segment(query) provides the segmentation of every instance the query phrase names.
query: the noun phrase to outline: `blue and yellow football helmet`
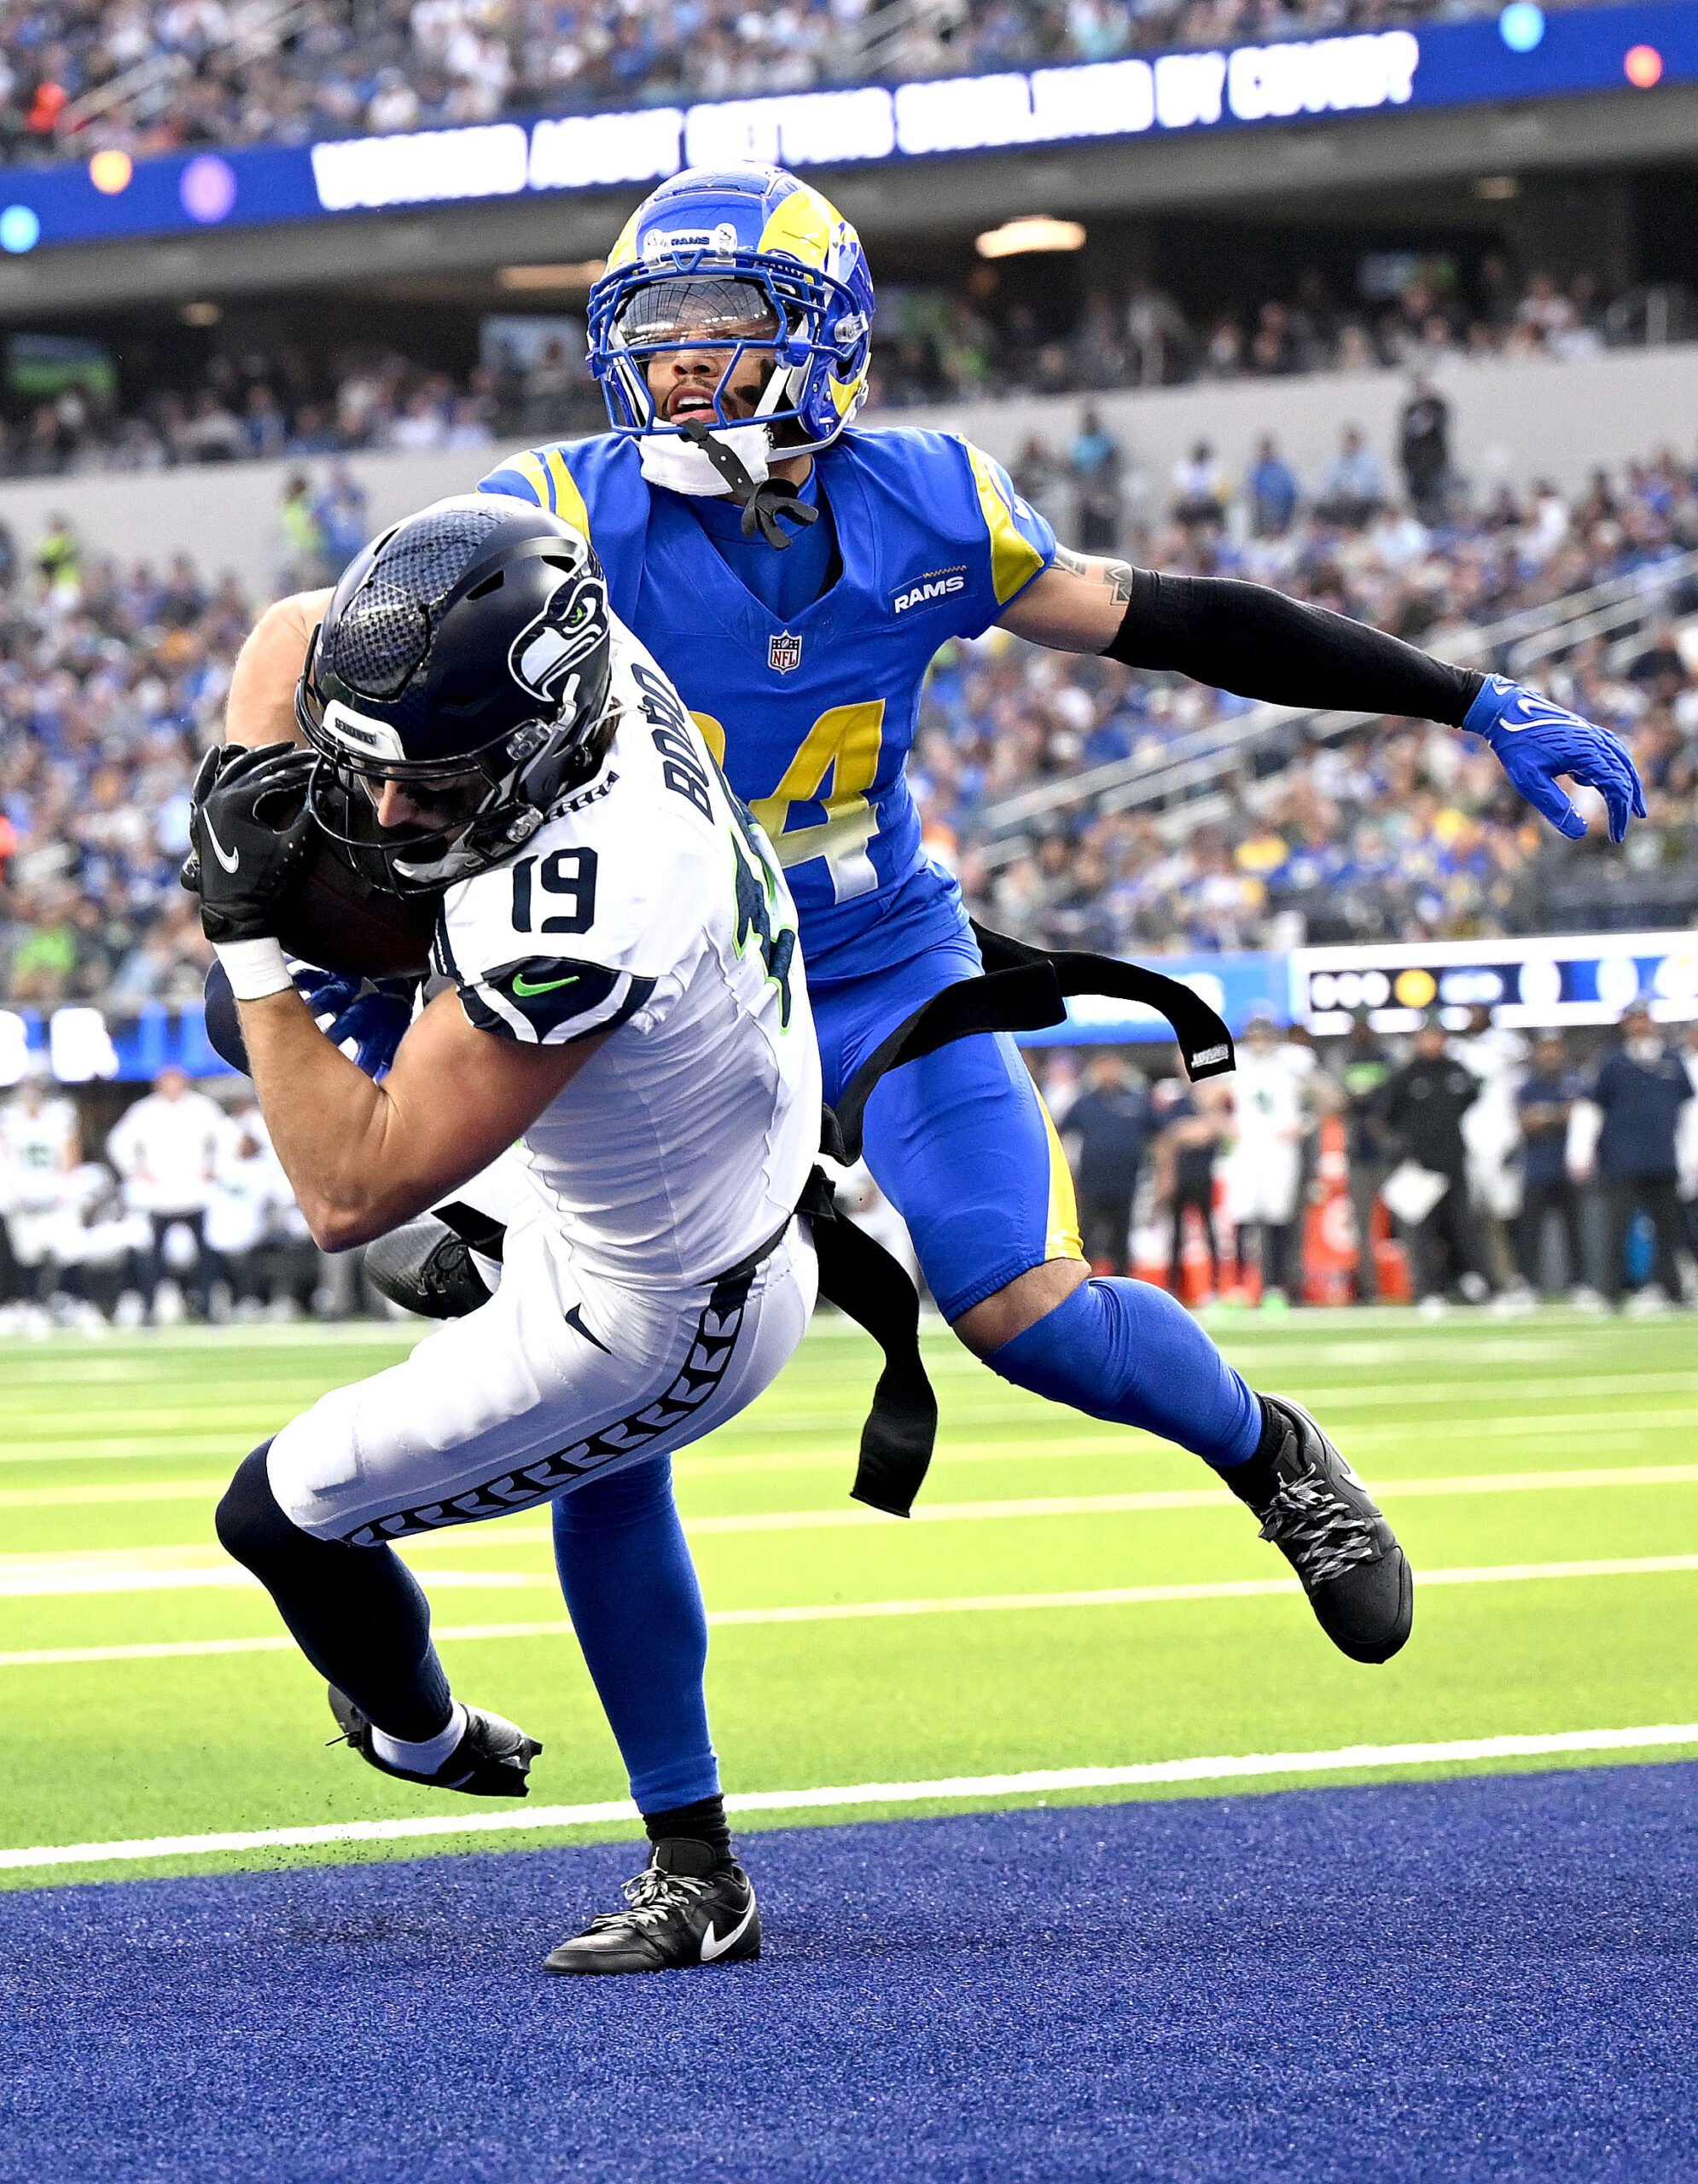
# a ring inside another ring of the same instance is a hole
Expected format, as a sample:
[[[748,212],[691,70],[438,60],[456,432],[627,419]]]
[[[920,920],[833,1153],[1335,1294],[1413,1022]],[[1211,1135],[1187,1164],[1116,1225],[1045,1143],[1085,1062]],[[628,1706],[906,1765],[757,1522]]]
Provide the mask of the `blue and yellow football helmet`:
[[[653,356],[684,348],[730,352],[714,392],[714,410],[722,428],[739,422],[724,410],[724,395],[745,355],[772,360],[754,415],[763,424],[795,428],[775,436],[787,452],[817,451],[829,445],[849,423],[865,398],[875,298],[866,258],[855,230],[819,193],[779,168],[750,167],[681,171],[651,195],[627,223],[590,296],[589,357],[615,431],[632,435],[677,434],[679,427],[658,417],[646,370]]]

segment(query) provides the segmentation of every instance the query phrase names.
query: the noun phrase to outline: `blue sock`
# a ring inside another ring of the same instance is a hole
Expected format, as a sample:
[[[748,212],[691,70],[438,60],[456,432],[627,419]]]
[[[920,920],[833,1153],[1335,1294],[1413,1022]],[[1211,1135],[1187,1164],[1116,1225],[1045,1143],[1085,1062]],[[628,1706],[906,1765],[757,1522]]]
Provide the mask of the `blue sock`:
[[[1181,1445],[1223,1471],[1247,1462],[1255,1455],[1263,1426],[1259,1401],[1191,1316],[1168,1293],[1135,1279],[1089,1278],[1065,1302],[984,1360],[992,1370],[1012,1383],[1096,1417],[1148,1430]]]
[[[567,1493],[554,1503],[555,1551],[560,1580],[580,1647],[628,1771],[632,1798],[642,1812],[665,1810],[717,1795],[721,1786],[708,1728],[703,1682],[708,1641],[705,1607],[672,1495],[670,1459],[663,1456]]]

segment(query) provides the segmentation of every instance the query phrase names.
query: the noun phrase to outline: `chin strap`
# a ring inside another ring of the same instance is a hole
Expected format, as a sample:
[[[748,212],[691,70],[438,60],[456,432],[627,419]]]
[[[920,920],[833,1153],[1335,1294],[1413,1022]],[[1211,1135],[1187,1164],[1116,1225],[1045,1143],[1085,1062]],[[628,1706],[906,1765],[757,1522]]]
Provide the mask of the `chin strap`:
[[[743,509],[741,528],[744,537],[753,537],[758,528],[766,544],[780,551],[787,549],[792,539],[779,527],[780,516],[804,528],[818,520],[818,508],[802,501],[783,482],[770,478],[757,485],[740,457],[698,419],[683,421],[678,427],[681,436],[700,448],[728,485],[731,497]]]

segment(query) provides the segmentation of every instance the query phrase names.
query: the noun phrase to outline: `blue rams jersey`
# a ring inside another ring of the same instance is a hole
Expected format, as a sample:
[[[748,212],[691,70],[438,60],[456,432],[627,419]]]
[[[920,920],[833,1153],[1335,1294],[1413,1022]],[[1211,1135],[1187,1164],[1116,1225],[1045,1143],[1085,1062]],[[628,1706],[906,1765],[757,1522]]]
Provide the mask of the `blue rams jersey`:
[[[782,622],[734,575],[683,497],[644,480],[635,442],[611,434],[520,454],[483,480],[480,491],[525,498],[559,514],[588,533],[606,571],[611,604],[677,687],[736,790],[776,845],[799,912],[805,959],[817,982],[859,976],[961,931],[962,915],[954,880],[928,857],[905,773],[928,665],[948,638],[979,636],[1055,557],[1055,537],[994,461],[957,436],[920,431],[848,431],[814,461],[835,528],[842,572],[821,598]]]

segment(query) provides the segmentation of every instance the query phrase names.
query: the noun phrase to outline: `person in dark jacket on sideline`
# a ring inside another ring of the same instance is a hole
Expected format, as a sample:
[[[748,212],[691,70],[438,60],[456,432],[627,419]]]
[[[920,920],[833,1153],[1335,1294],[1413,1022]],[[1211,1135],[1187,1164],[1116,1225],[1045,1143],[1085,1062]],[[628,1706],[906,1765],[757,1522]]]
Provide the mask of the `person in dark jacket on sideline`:
[[[1108,1047],[1094,1051],[1087,1066],[1087,1087],[1066,1113],[1063,1136],[1073,1158],[1085,1256],[1097,1270],[1124,1277],[1130,1273],[1129,1238],[1133,1200],[1152,1121],[1147,1093],[1131,1076],[1122,1054]]]
[[[1358,1303],[1377,1303],[1379,1292],[1374,1252],[1373,1223],[1379,1192],[1389,1168],[1375,1101],[1393,1072],[1364,1013],[1355,1019],[1337,1072],[1344,1092],[1348,1160],[1348,1186],[1357,1234],[1358,1259],[1355,1286]]]
[[[1596,1308],[1596,1295],[1586,1292],[1578,1187],[1567,1169],[1567,1151],[1568,1128],[1575,1101],[1585,1095],[1585,1079],[1569,1066],[1561,1033],[1547,1031],[1536,1041],[1530,1072],[1516,1091],[1516,1102],[1522,1135],[1521,1159],[1523,1200],[1516,1238],[1518,1270],[1521,1280],[1535,1292],[1539,1289],[1544,1231],[1552,1215],[1560,1222],[1565,1246],[1567,1282],[1579,1302],[1586,1293]]]
[[[1626,1243],[1634,1218],[1641,1211],[1649,1217],[1656,1234],[1653,1275],[1668,1301],[1678,1302],[1681,1293],[1678,1253],[1682,1245],[1683,1223],[1678,1189],[1677,1133],[1682,1108],[1695,1095],[1683,1060],[1668,1051],[1647,1006],[1636,1002],[1620,1019],[1621,1043],[1602,1058],[1589,1095],[1602,1115],[1594,1164],[1603,1191],[1608,1241],[1605,1293],[1619,1305],[1626,1288]]]
[[[1448,1287],[1457,1287],[1469,1302],[1480,1302],[1490,1287],[1480,1269],[1470,1218],[1462,1118],[1481,1094],[1480,1080],[1450,1054],[1445,1027],[1435,1012],[1416,1035],[1414,1056],[1388,1078],[1375,1101],[1375,1112],[1406,1159],[1445,1179],[1445,1189],[1413,1232],[1414,1272],[1421,1300],[1442,1299]]]

